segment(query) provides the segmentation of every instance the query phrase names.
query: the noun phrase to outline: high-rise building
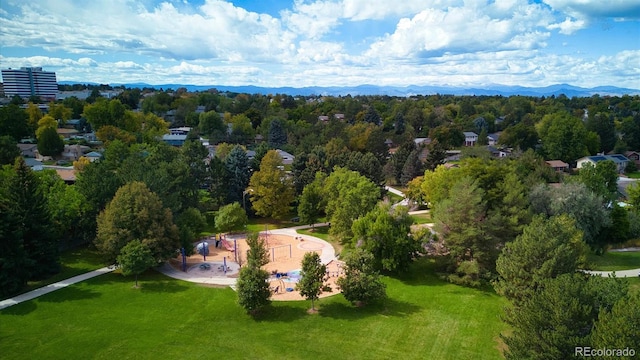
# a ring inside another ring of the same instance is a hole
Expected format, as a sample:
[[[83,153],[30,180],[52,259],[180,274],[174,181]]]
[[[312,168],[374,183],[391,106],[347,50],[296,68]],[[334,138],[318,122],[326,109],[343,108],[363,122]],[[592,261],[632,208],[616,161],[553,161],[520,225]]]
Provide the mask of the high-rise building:
[[[55,100],[58,91],[58,87],[55,72],[51,72],[43,71],[41,67],[23,67],[19,69],[4,69],[1,71],[5,95],[8,97],[13,97],[17,95],[23,98],[28,98],[31,96],[38,96],[43,99],[48,100]]]

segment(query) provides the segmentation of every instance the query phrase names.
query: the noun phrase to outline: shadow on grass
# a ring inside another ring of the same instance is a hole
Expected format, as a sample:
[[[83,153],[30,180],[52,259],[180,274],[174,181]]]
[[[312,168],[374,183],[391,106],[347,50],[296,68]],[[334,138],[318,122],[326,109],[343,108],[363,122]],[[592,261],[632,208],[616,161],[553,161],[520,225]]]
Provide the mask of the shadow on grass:
[[[421,307],[417,305],[395,299],[388,298],[383,303],[370,305],[359,307],[340,302],[335,302],[328,304],[323,304],[320,308],[319,312],[320,316],[338,319],[355,320],[371,316],[382,315],[386,316],[403,317],[409,316],[414,313],[421,311]]]
[[[22,302],[22,303],[14,305],[10,307],[0,310],[0,315],[14,315],[21,316],[29,314],[37,309],[37,304],[32,300],[30,301]]]
[[[175,293],[184,291],[188,290],[188,287],[181,283],[177,281],[173,280],[155,280],[147,281],[143,278],[138,278],[138,284],[142,293],[147,292],[151,293],[154,292],[171,293]],[[135,282],[133,278],[129,278],[133,286]]]
[[[260,322],[292,322],[308,316],[306,307],[293,306],[282,303],[276,304],[272,303],[270,306],[266,306],[257,313],[252,316],[255,321]]]
[[[33,299],[43,303],[60,303],[68,301],[73,301],[98,298],[102,295],[100,293],[89,289],[72,285],[59,290],[42,296],[35,299]]]

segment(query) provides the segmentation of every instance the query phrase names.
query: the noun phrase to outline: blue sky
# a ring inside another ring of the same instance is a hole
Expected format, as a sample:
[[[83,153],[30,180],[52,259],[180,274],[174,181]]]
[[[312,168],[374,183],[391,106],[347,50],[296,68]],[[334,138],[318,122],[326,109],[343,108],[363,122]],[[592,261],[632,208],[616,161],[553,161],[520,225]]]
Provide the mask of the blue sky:
[[[131,83],[166,84],[288,86],[419,85],[481,86],[495,84],[529,86],[545,86],[562,83],[586,87],[610,85],[640,89],[640,0],[409,0],[405,1],[369,0],[222,1],[218,0],[30,0],[1,0],[0,5],[0,67],[40,66],[57,74],[59,80],[104,83]]]

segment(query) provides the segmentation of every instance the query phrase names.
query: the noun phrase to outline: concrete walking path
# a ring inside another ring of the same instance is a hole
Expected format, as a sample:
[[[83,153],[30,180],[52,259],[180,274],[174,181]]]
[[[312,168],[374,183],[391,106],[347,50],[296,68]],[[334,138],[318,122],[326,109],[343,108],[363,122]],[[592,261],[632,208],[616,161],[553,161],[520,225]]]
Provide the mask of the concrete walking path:
[[[615,273],[616,278],[638,277],[640,276],[640,268],[636,269],[627,270],[609,271],[592,271],[588,270],[584,272],[593,275],[597,275],[605,277],[607,277]]]
[[[52,292],[91,278],[111,272],[115,270],[115,267],[110,266],[99,269],[67,279],[54,283],[8,299],[0,301],[0,310],[21,303]]]

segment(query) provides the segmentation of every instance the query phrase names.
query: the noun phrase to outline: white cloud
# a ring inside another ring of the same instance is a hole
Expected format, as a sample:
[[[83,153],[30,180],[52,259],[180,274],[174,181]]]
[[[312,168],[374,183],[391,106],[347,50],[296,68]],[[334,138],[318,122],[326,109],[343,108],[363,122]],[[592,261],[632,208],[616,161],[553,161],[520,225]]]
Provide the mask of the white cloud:
[[[547,0],[542,1],[547,4],[555,10],[565,13],[575,18],[582,19],[615,18],[620,19],[640,19],[640,3],[636,0]]]
[[[434,54],[485,51],[491,49],[513,50],[522,48],[529,49],[543,46],[548,34],[537,30],[542,24],[546,24],[552,19],[548,11],[538,5],[512,1],[490,3],[482,1],[463,6],[444,9],[425,9],[411,18],[404,18],[400,20],[394,33],[388,35],[371,45],[368,55],[386,57],[410,58],[430,56]]]

